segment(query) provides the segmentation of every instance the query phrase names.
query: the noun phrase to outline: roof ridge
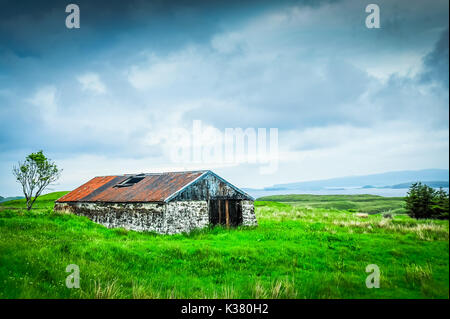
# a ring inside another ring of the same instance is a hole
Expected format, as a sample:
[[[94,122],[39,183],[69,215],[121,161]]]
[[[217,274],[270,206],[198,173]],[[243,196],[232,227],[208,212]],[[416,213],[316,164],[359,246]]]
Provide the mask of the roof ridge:
[[[189,170],[187,171],[170,171],[164,172],[144,173],[143,172],[137,173],[130,173],[120,174],[102,175],[98,175],[94,177],[109,177],[114,176],[118,177],[119,176],[129,176],[142,175],[142,174],[146,176],[155,175],[169,174],[178,173],[204,173],[212,170]]]

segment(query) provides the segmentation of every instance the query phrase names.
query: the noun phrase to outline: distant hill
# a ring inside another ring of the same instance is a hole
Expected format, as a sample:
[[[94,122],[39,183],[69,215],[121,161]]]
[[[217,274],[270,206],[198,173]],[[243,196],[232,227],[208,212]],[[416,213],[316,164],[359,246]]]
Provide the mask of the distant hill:
[[[36,202],[32,208],[41,208],[46,207],[54,205],[54,201],[59,198],[68,193],[67,191],[61,191],[57,192],[54,192],[39,196]],[[0,203],[0,207],[7,208],[12,207],[17,208],[21,208],[26,209],[26,201],[24,197],[17,196],[19,197],[10,197],[5,199],[4,201]]]
[[[0,202],[5,202],[7,201],[20,199],[24,198],[23,196],[9,197],[5,197],[7,198],[0,196]]]
[[[448,188],[449,186],[449,182],[447,181],[422,181],[422,184],[425,184],[429,186],[429,187],[438,188],[442,187],[443,188]],[[415,182],[410,182],[408,183],[404,183],[388,186],[384,186],[383,188],[401,189],[402,188],[408,188]]]
[[[347,188],[355,187],[356,188],[400,188],[400,186],[408,188],[411,183],[418,181],[435,181],[427,183],[434,183],[434,185],[448,185],[443,187],[448,187],[449,175],[449,169],[424,169],[426,170],[406,171],[396,171],[377,174],[358,176],[351,176],[322,180],[310,181],[289,183],[285,184],[276,184],[271,187],[267,187],[262,190],[269,190],[267,191],[298,190],[313,191],[326,189]],[[441,186],[431,186],[434,187],[439,187]]]

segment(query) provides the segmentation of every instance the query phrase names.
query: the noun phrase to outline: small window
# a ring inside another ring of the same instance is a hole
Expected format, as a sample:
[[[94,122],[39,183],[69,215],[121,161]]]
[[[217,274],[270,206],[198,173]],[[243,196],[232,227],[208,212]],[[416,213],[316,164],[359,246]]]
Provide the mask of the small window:
[[[142,174],[141,176],[141,174],[139,175],[132,176],[127,179],[124,181],[120,183],[115,185],[114,187],[129,187],[134,185],[139,182],[145,178],[145,175]]]

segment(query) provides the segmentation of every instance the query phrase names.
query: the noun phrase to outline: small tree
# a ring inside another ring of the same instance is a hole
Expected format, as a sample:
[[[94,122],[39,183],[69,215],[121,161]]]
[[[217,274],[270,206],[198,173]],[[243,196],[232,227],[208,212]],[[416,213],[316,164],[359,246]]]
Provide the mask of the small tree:
[[[441,189],[437,191],[427,185],[418,182],[411,185],[406,197],[406,208],[410,216],[418,219],[429,218],[448,219],[449,205],[449,195],[445,191]]]
[[[50,184],[56,181],[60,176],[62,170],[58,169],[57,165],[45,156],[42,150],[28,155],[23,163],[19,162],[17,167],[13,167],[13,173],[17,180],[22,186],[24,195],[26,199],[27,209],[29,212],[37,198],[41,195],[42,191]]]

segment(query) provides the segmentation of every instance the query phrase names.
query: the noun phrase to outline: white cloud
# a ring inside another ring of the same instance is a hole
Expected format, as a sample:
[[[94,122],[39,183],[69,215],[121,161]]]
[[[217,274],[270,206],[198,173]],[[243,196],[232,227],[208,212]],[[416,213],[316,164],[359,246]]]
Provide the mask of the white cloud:
[[[132,66],[129,72],[128,78],[130,83],[137,89],[145,89],[152,88],[169,85],[173,83],[177,79],[177,75],[180,74],[183,65],[178,61],[174,60],[159,61],[155,58],[151,58],[149,66],[144,69],[136,66]]]
[[[49,121],[55,117],[58,110],[57,99],[57,90],[55,86],[51,85],[47,86],[44,86],[38,89],[32,97],[27,99],[27,102],[31,103],[37,108],[37,112],[44,120]]]
[[[130,66],[127,72],[129,83],[135,88],[140,90],[151,89],[170,89],[175,87],[179,90],[182,86],[189,87],[196,86],[194,92],[198,92],[203,86],[198,87],[199,83],[208,85],[213,84],[211,80],[219,76],[216,72],[217,68],[215,57],[205,53],[204,48],[199,46],[191,46],[164,56],[157,56],[154,54],[147,54],[148,58],[142,63]],[[174,96],[173,91],[168,95]],[[177,91],[178,96],[182,91]]]
[[[82,86],[83,91],[89,91],[98,94],[102,94],[106,93],[106,87],[102,81],[100,79],[99,75],[95,73],[86,73],[77,77],[77,79]]]

